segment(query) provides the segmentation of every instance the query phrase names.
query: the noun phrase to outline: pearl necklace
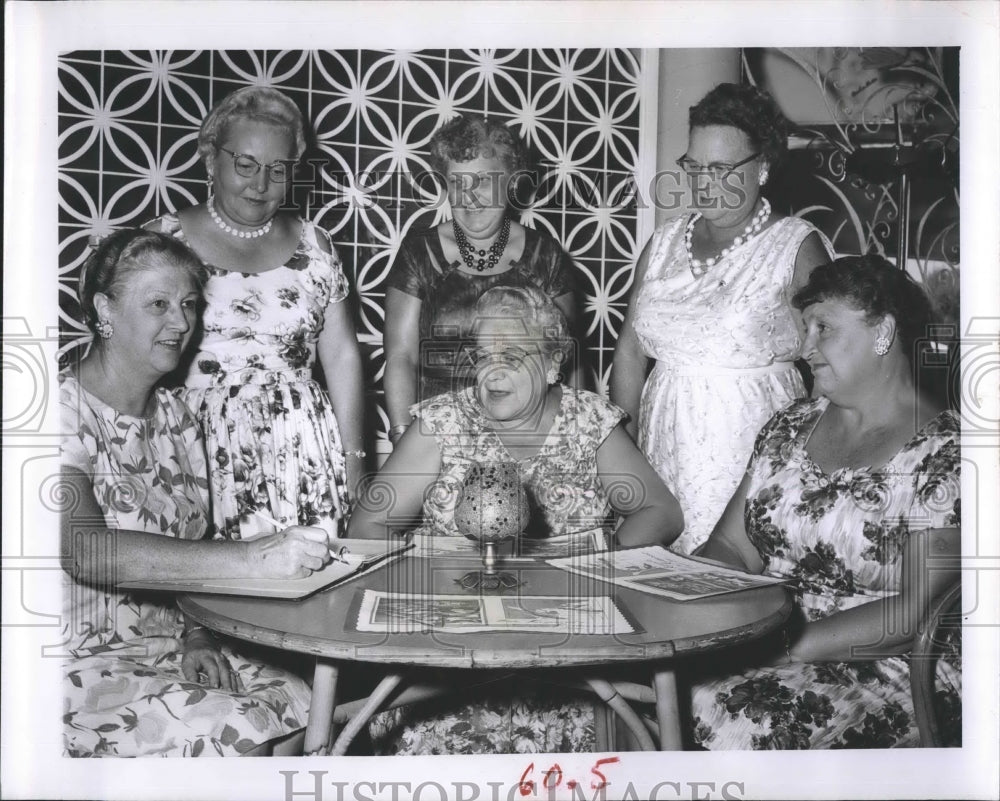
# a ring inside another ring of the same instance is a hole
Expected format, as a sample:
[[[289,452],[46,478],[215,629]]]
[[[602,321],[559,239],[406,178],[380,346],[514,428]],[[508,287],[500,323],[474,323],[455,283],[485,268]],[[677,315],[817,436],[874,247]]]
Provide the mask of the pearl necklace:
[[[214,204],[214,200],[210,200],[206,205],[211,217],[218,227],[227,233],[235,237],[242,238],[257,238],[265,235],[270,231],[273,223],[273,218],[269,219],[262,227],[249,231],[243,231],[235,228],[224,221],[217,211]]]
[[[489,249],[477,249],[468,239],[457,222],[453,218],[453,228],[457,246],[464,262],[469,269],[483,272],[492,269],[499,263],[508,242],[511,225],[509,218],[505,217],[500,233]]]
[[[734,239],[731,244],[722,250],[717,256],[709,258],[703,262],[693,257],[692,246],[693,230],[697,221],[702,217],[701,213],[694,213],[687,223],[684,235],[684,242],[689,262],[689,267],[694,276],[700,278],[712,267],[727,256],[733,250],[748,242],[758,234],[771,215],[771,206],[767,199],[763,197],[761,207],[741,234]]]

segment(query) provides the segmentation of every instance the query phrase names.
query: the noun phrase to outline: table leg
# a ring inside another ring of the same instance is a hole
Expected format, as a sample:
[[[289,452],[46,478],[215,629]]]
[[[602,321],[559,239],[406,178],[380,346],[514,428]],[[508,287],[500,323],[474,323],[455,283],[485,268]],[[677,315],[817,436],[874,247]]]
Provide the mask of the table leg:
[[[348,722],[336,740],[330,754],[336,756],[344,755],[353,739],[369,721],[386,699],[396,688],[402,680],[402,674],[388,674],[379,684],[369,697],[362,707]]]
[[[641,750],[656,751],[656,745],[639,716],[612,684],[604,680],[595,678],[585,679],[592,689],[608,707],[612,709],[627,726],[637,741]]]
[[[656,698],[656,710],[660,739],[660,750],[682,750],[682,743],[679,706],[675,673],[671,667],[657,669],[654,675],[653,686]]]
[[[304,755],[325,755],[328,751],[330,743],[332,718],[336,700],[337,681],[339,669],[336,663],[317,656],[315,668],[310,708],[304,743]]]

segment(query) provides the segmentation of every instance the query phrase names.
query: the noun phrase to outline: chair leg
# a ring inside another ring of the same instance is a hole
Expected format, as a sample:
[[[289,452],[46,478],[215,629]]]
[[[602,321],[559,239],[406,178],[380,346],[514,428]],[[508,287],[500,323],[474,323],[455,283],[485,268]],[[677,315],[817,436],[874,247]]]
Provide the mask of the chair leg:
[[[595,750],[600,753],[618,751],[616,745],[615,718],[606,705],[601,702],[596,701],[592,704],[594,716],[595,736]]]

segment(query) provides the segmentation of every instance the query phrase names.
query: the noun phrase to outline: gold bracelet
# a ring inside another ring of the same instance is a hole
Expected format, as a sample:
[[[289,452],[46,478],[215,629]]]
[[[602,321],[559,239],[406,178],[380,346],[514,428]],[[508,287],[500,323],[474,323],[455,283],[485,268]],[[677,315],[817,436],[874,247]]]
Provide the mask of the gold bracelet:
[[[349,450],[344,452],[345,457],[348,456],[353,456],[359,459],[362,459],[366,457],[366,451],[359,449],[355,450]]]

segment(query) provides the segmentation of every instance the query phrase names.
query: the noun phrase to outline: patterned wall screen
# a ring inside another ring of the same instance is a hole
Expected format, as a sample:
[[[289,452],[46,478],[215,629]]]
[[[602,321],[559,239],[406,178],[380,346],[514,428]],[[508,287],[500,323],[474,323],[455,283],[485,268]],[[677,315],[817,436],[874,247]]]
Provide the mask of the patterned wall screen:
[[[585,297],[586,357],[601,389],[606,388],[610,354],[623,311],[640,228],[633,178],[639,168],[640,116],[640,64],[632,50],[559,50],[72,52],[59,58],[60,301],[66,353],[78,345],[85,330],[77,320],[76,281],[90,238],[204,200],[206,189],[196,146],[198,126],[212,105],[234,89],[247,84],[273,85],[294,99],[314,128],[315,142],[307,153],[306,186],[296,186],[292,199],[303,214],[331,232],[358,299],[359,335],[371,356],[370,387],[381,389],[384,282],[397,246],[409,227],[438,224],[450,214],[438,188],[413,178],[428,169],[426,144],[434,129],[458,111],[493,114],[515,129],[531,147],[538,188],[521,214],[522,223],[551,233],[574,258]],[[370,424],[384,431],[385,419]]]

